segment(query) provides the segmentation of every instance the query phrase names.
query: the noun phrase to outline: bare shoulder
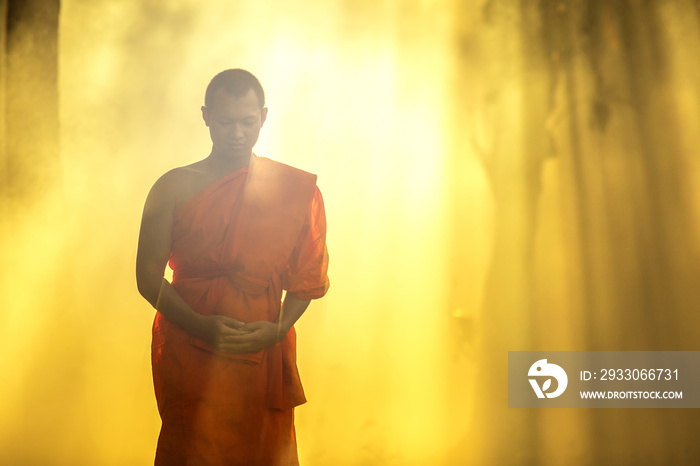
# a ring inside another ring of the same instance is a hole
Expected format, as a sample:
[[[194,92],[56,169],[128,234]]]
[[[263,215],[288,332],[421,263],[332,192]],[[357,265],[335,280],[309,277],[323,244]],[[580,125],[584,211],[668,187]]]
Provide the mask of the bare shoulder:
[[[206,178],[201,161],[186,166],[174,168],[162,175],[154,184],[148,196],[149,202],[161,208],[172,209],[192,196],[201,189],[202,184],[206,182]]]

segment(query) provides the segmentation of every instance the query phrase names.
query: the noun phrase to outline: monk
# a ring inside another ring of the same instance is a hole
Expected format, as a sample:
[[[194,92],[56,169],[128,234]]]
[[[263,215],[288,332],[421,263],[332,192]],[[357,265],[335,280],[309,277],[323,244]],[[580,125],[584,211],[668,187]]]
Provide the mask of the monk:
[[[298,465],[293,409],[306,401],[296,365],[294,325],[312,300],[324,296],[328,289],[325,210],[314,175],[252,153],[267,114],[263,89],[256,77],[246,71],[234,68],[215,75],[206,91],[202,117],[211,134],[212,152],[203,160],[169,171],[154,184],[146,200],[140,232],[136,265],[138,290],[157,311],[153,326],[152,363],[155,392],[162,423],[155,457],[155,465]],[[168,262],[173,271],[172,284],[163,277]]]

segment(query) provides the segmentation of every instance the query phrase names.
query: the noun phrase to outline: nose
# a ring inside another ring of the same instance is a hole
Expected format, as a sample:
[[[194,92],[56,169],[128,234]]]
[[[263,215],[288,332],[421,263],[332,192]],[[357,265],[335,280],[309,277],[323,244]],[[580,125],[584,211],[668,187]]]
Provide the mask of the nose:
[[[241,139],[244,137],[243,125],[236,123],[231,126],[229,133],[229,137],[236,140]]]

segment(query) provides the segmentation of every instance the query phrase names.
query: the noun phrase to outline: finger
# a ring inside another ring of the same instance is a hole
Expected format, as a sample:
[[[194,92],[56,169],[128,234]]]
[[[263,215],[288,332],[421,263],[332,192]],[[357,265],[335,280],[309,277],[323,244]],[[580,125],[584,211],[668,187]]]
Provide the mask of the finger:
[[[260,336],[259,331],[250,331],[246,332],[240,331],[235,334],[231,334],[226,336],[226,341],[233,343],[240,343],[255,342],[260,340]]]
[[[256,352],[262,349],[258,343],[250,341],[233,341],[235,342],[228,341],[224,342],[220,341],[218,345],[216,345],[216,349],[223,352],[236,354],[241,353],[249,353]]]
[[[246,323],[242,325],[239,329],[239,330],[248,331],[253,331],[259,328],[259,326],[257,322],[249,322],[251,323]]]
[[[219,337],[219,343],[224,344],[233,343],[231,344],[240,343],[244,343],[252,340],[249,338],[250,332],[244,332],[232,329],[223,333]]]
[[[255,322],[250,322],[243,325],[239,330],[256,331],[265,329],[268,326],[273,325],[277,327],[278,324],[265,321],[253,321]]]
[[[222,321],[222,323],[228,327],[236,329],[245,326],[245,322],[240,321],[235,319],[223,316]]]
[[[260,332],[254,331],[250,332],[238,332],[224,336],[220,339],[220,343],[227,345],[239,345],[243,346],[250,345],[259,345],[262,340]]]

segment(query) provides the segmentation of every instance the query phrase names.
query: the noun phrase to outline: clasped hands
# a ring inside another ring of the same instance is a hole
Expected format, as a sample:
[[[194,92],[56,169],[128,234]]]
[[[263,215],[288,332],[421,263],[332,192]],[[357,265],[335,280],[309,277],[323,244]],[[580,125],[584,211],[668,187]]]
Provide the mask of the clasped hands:
[[[259,321],[245,323],[229,317],[218,315],[202,316],[200,328],[197,336],[219,351],[233,354],[246,353],[254,353],[280,342],[287,332],[283,334],[277,322]]]

